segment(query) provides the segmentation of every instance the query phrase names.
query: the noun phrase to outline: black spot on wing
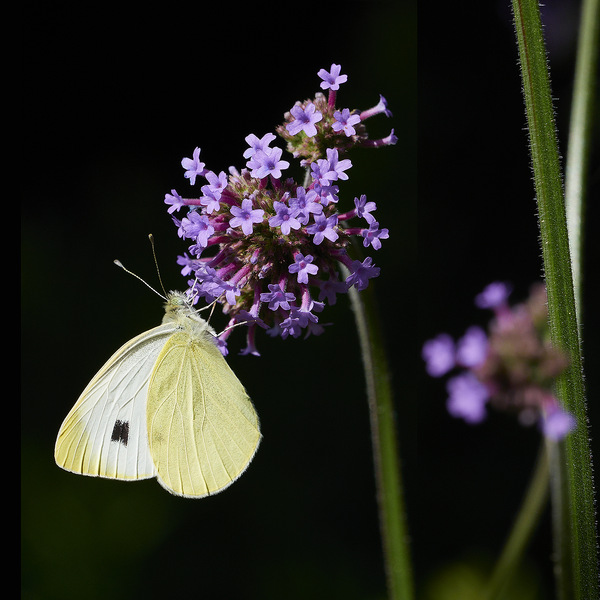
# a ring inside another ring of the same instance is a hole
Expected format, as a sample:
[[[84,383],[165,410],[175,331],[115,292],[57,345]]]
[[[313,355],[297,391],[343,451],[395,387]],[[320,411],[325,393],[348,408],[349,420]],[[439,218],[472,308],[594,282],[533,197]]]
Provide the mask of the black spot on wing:
[[[111,437],[111,441],[119,442],[126,446],[127,446],[129,433],[129,422],[125,421],[117,420],[114,426]]]

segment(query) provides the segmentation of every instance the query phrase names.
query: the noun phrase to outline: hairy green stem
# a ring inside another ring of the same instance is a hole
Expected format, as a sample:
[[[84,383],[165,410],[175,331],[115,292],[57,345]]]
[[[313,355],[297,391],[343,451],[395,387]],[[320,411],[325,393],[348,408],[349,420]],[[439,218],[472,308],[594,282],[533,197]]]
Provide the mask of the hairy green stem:
[[[598,598],[598,568],[591,456],[587,426],[585,393],[578,326],[575,302],[561,172],[545,45],[542,30],[538,0],[512,0],[516,34],[518,45],[538,212],[539,224],[548,300],[549,323],[553,343],[564,350],[570,358],[570,366],[556,382],[556,394],[564,408],[574,414],[579,425],[561,444],[549,444],[556,566],[557,590],[560,600],[594,600]]]
[[[358,331],[366,382],[370,418],[380,523],[385,565],[390,598],[396,600],[411,600],[413,596],[413,579],[401,482],[400,466],[395,419],[395,411],[389,371],[372,285],[359,293],[353,286],[349,291]],[[350,274],[344,269],[346,275]]]

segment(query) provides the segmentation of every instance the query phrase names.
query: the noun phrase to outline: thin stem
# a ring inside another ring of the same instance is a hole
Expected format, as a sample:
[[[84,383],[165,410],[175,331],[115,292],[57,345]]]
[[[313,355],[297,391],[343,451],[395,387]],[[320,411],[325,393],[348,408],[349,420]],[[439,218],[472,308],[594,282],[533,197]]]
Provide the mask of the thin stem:
[[[537,202],[540,233],[548,299],[549,322],[552,342],[567,353],[570,359],[570,366],[556,382],[556,394],[562,405],[576,417],[579,426],[563,442],[550,448],[550,469],[551,473],[557,584],[558,597],[562,600],[592,600],[598,598],[598,571],[594,498],[591,458],[587,425],[585,393],[579,335],[574,293],[561,173],[545,46],[537,0],[512,0],[518,46]]]
[[[504,592],[509,584],[522,558],[528,543],[547,503],[549,486],[549,469],[546,449],[542,446],[537,461],[533,476],[522,504],[506,542],[501,555],[493,571],[485,596],[485,600],[496,600],[502,598]]]
[[[386,572],[390,597],[395,600],[411,600],[413,596],[413,581],[401,481],[400,468],[393,399],[388,366],[384,348],[380,325],[377,314],[372,283],[368,288],[359,293],[353,286],[349,291],[358,331],[366,381],[370,418],[380,523]],[[347,268],[341,268],[348,275]]]
[[[586,189],[590,152],[591,124],[597,82],[598,38],[600,25],[599,0],[584,0],[580,18],[580,31],[575,69],[574,89],[570,121],[566,173],[565,196],[568,229],[576,304],[579,324],[581,329],[582,313],[581,308],[582,300],[584,231],[583,226],[585,211]]]

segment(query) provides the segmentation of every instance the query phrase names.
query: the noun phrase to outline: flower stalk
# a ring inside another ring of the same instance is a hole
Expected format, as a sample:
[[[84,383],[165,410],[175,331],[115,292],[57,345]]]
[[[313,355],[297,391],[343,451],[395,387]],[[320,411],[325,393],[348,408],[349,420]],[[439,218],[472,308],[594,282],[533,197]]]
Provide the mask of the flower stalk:
[[[574,90],[569,133],[565,185],[565,198],[573,277],[578,319],[580,330],[582,318],[581,301],[583,280],[583,246],[584,242],[583,227],[585,212],[586,190],[590,153],[592,110],[594,103],[597,81],[598,39],[600,28],[600,0],[583,0],[580,20],[580,29],[575,70]]]
[[[391,380],[375,300],[373,288],[370,287],[360,293],[354,290],[349,292],[358,332],[366,382],[370,419],[380,524],[386,571],[390,598],[394,600],[409,600],[413,598],[413,580],[402,486],[395,418],[394,399],[391,384]]]
[[[501,600],[506,589],[510,583],[522,560],[527,546],[535,528],[539,521],[548,501],[549,481],[549,472],[548,455],[546,448],[542,445],[536,463],[531,481],[500,556],[494,567],[484,596],[485,600]]]
[[[556,394],[564,408],[575,415],[579,427],[560,443],[549,442],[552,502],[553,506],[557,584],[558,597],[562,600],[592,600],[598,598],[598,563],[592,470],[581,354],[581,342],[579,336],[562,180],[547,61],[538,0],[513,0],[512,5],[518,46],[538,210],[541,242],[548,299],[549,322],[552,342],[568,354],[571,365],[556,380]]]

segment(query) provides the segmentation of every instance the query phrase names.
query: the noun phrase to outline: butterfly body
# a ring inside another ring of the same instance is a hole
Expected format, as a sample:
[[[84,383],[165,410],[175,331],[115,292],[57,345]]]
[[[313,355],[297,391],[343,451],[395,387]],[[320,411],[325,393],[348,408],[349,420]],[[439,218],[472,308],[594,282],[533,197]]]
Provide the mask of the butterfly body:
[[[154,477],[171,493],[185,497],[198,498],[222,491],[242,474],[254,456],[261,438],[258,418],[246,391],[228,365],[214,342],[214,331],[196,312],[182,293],[172,292],[168,297],[162,324],[134,338],[119,349],[100,370],[87,386],[61,426],[55,446],[55,458],[58,465],[66,470],[85,475],[127,480],[136,480]]]

